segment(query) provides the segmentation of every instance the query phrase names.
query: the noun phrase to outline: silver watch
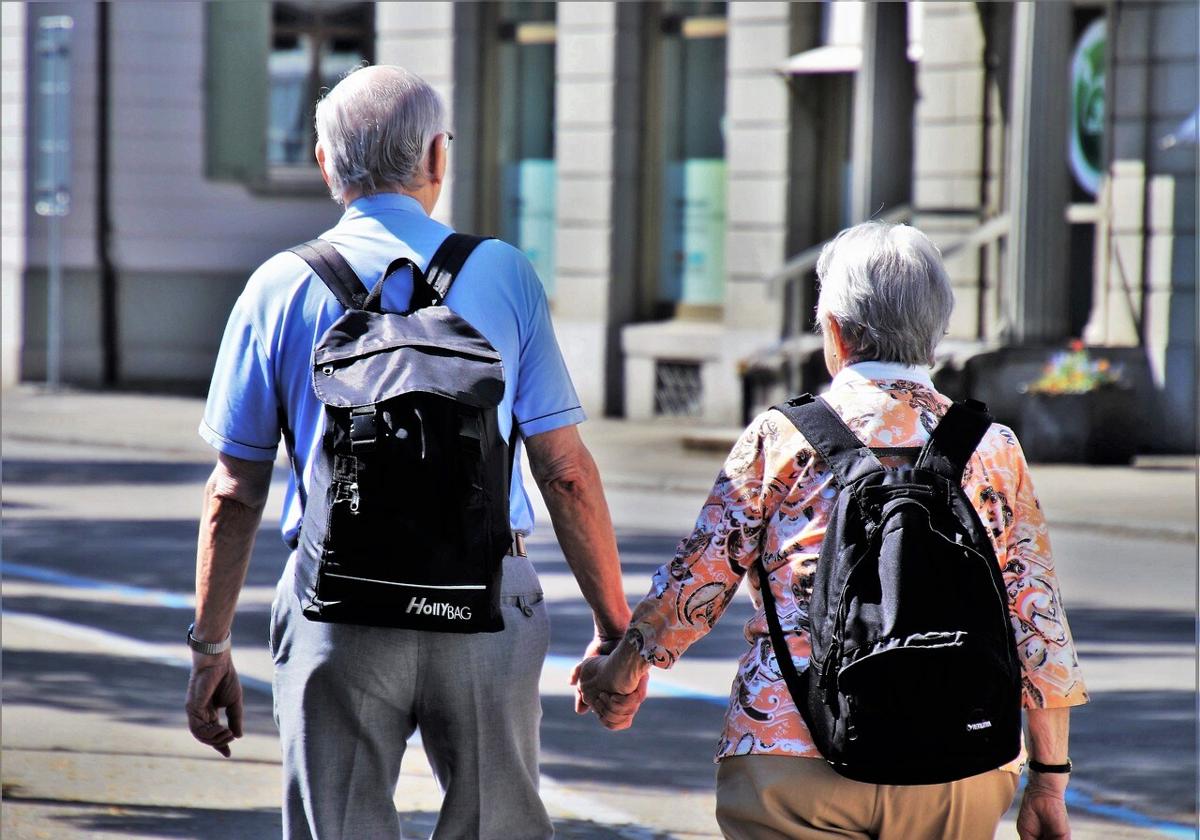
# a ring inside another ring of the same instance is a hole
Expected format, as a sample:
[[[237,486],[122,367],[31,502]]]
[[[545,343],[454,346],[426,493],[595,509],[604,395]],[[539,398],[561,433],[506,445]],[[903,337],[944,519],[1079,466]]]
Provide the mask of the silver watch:
[[[187,644],[193,650],[206,655],[217,655],[231,649],[231,634],[227,635],[223,641],[219,642],[207,642],[196,639],[193,635],[193,631],[195,626],[194,621],[187,629]]]

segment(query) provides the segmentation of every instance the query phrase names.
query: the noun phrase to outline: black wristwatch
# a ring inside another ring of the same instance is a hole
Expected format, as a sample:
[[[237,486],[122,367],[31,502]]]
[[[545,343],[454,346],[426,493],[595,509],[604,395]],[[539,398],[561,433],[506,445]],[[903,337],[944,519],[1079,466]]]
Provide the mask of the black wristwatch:
[[[1043,774],[1068,774],[1072,772],[1073,765],[1069,757],[1066,762],[1061,764],[1047,764],[1031,759],[1027,762],[1030,769]]]

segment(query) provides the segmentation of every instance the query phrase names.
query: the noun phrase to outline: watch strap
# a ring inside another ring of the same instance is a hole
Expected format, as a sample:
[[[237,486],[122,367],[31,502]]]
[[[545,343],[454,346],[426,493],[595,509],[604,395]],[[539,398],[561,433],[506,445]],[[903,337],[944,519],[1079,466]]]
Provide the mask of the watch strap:
[[[1039,773],[1048,774],[1067,774],[1072,772],[1073,766],[1069,757],[1066,762],[1061,764],[1047,764],[1031,759],[1028,762],[1029,768]]]
[[[193,631],[195,626],[194,622],[187,628],[187,644],[193,650],[200,653],[208,655],[217,655],[223,653],[231,648],[231,634],[227,635],[223,641],[219,642],[207,642],[194,638]]]

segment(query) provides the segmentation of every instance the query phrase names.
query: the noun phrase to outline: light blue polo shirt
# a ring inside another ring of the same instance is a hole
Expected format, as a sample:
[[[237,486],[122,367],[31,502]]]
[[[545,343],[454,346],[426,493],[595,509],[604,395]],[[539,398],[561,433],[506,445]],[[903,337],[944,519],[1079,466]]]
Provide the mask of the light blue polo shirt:
[[[323,283],[298,256],[285,252],[272,257],[253,273],[230,315],[216,363],[200,433],[218,451],[247,460],[274,460],[281,437],[280,407],[285,405],[294,436],[296,457],[307,487],[324,428],[323,406],[313,391],[311,364],[314,350],[325,330],[345,312]],[[498,415],[500,431],[508,439],[514,415],[522,438],[584,421],[585,417],[556,341],[543,288],[529,260],[517,249],[499,240],[488,240],[472,253],[447,297],[445,304],[479,330],[502,355],[506,384]],[[335,246],[369,289],[394,259],[406,256],[424,268],[451,229],[430,218],[413,197],[391,193],[361,197],[349,206],[336,226],[320,236]],[[518,450],[511,489],[510,518],[513,529],[530,533],[534,515],[523,484]],[[413,286],[408,271],[389,278],[383,293],[384,310],[406,311]],[[288,486],[280,528],[286,541],[297,535],[303,513],[294,475]]]

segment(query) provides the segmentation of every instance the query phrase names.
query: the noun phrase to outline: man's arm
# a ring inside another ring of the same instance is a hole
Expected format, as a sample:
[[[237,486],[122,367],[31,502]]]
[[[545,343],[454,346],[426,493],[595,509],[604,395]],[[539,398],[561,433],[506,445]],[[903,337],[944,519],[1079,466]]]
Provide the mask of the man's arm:
[[[533,474],[548,508],[556,536],[583,595],[593,612],[597,641],[619,641],[627,627],[631,613],[625,599],[615,536],[598,469],[574,425],[570,425],[532,436],[525,441]]]
[[[1039,773],[1031,769],[1017,819],[1018,834],[1021,840],[1069,840],[1070,832],[1064,796],[1070,774]],[[1029,756],[1042,764],[1064,764],[1068,761],[1069,708],[1026,709],[1029,739]]]
[[[269,490],[272,462],[242,460],[222,453],[206,487],[197,548],[195,638],[206,642],[221,642],[229,636],[238,597],[246,576],[249,560]],[[192,652],[193,666],[186,699],[189,729],[198,740],[211,746],[227,758],[230,754],[229,743],[242,735],[242,690],[232,663],[231,651],[215,655]],[[228,726],[221,723],[218,712],[225,708]]]

